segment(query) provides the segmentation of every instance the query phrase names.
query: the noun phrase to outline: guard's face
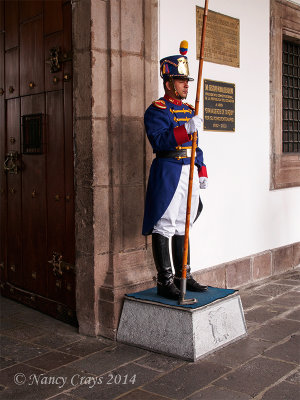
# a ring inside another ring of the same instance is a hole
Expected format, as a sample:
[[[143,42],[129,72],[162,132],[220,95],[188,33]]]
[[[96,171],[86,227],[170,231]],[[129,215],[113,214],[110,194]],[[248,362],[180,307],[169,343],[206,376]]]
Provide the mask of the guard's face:
[[[175,88],[179,95],[182,99],[186,99],[186,98],[188,94],[188,87],[189,89],[188,79],[182,78],[178,78],[180,79],[174,79],[174,84]]]

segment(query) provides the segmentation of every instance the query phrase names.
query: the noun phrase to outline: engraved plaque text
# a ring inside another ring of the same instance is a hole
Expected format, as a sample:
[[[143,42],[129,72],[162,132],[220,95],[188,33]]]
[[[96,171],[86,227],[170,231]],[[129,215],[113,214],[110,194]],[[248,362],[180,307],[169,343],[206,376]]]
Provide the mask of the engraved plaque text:
[[[235,132],[235,85],[231,83],[215,81],[204,79],[204,130],[212,131]]]
[[[240,67],[240,53],[239,49],[240,45],[240,20],[218,13],[212,11],[208,11],[205,42],[204,55],[204,60],[210,62],[236,67]],[[200,51],[203,16],[203,8],[196,6],[196,35],[197,57],[199,60],[200,56]]]

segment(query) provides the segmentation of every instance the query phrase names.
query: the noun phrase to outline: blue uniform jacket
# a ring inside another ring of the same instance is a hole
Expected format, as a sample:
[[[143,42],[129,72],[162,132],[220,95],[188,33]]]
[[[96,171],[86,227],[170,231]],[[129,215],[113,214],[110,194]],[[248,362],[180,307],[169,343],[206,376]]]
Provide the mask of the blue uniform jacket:
[[[147,136],[152,146],[154,153],[161,151],[169,151],[176,150],[176,146],[193,146],[186,131],[184,125],[194,114],[193,107],[180,101],[166,96],[152,103],[145,113],[144,120]],[[150,171],[146,196],[143,226],[142,232],[144,236],[151,234],[154,226],[164,213],[171,201],[176,190],[179,180],[183,164],[190,164],[190,158],[186,158],[179,160],[172,158],[155,158],[152,163]],[[203,151],[197,146],[195,162],[200,172],[200,176],[206,176],[206,168],[203,162]]]

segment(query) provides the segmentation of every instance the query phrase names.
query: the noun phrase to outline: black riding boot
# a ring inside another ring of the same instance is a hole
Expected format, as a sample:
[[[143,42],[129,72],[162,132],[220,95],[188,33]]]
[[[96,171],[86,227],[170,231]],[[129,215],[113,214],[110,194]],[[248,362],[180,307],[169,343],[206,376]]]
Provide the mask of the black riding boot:
[[[180,281],[182,274],[182,265],[184,246],[184,236],[178,235],[174,235],[172,238],[172,250],[173,262],[175,270],[174,284],[180,289]],[[193,278],[190,271],[190,246],[189,244],[188,252],[187,265],[186,286],[187,290],[198,292],[207,291],[208,287],[204,285],[201,285],[195,280]]]
[[[159,234],[153,232],[152,237],[152,243],[153,255],[157,271],[157,294],[166,298],[173,299],[179,299],[180,292],[174,283],[171,263],[169,251],[169,239]]]

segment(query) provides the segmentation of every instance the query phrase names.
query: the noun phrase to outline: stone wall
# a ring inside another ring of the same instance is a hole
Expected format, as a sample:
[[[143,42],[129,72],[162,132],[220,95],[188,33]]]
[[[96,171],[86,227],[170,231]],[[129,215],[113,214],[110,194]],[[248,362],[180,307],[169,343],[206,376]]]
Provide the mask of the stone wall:
[[[153,283],[152,278],[154,274],[151,249],[141,232],[147,175],[152,158],[152,151],[146,140],[143,122],[143,115],[146,108],[157,96],[158,44],[158,0],[73,0],[74,99],[74,116],[76,220],[77,315],[81,334],[115,336],[124,293],[150,287]]]

